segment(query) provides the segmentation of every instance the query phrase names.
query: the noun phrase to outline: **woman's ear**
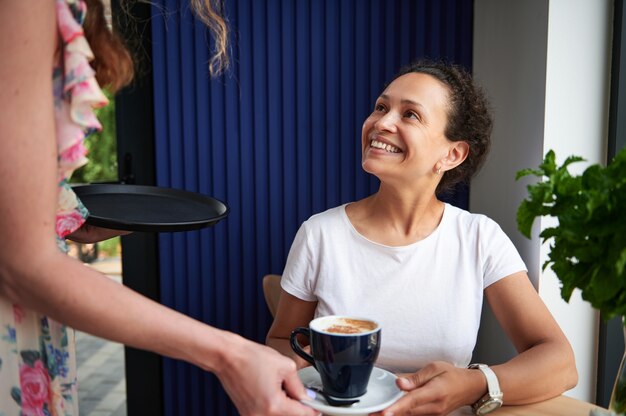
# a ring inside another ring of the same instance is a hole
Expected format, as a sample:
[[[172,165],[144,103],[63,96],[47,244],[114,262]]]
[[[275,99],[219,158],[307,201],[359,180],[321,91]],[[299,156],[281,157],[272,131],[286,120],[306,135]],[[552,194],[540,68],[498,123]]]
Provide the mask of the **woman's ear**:
[[[443,170],[450,170],[461,164],[467,157],[469,153],[469,144],[464,141],[456,141],[451,143],[450,147],[446,156],[441,160]]]

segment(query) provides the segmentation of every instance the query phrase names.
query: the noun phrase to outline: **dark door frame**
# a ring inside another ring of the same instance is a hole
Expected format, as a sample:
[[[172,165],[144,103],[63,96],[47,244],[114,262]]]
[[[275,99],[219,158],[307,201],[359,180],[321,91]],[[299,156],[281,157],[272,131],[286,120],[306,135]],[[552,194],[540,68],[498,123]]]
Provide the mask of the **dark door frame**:
[[[609,122],[609,127],[607,157],[607,164],[613,159],[618,151],[626,146],[626,62],[622,66],[621,57],[626,58],[626,13],[623,0],[614,0],[613,42],[612,51]],[[624,339],[622,323],[619,317],[606,322],[602,316],[599,333],[597,378],[596,395],[596,404],[606,408],[609,402],[617,372],[624,353]]]
[[[123,0],[111,0],[114,27],[123,37],[136,62],[136,74],[133,84],[116,95],[116,111],[117,147],[119,166],[119,178],[123,183],[143,185],[156,185],[152,62],[151,5],[143,2],[126,2],[130,6],[123,10],[120,4]],[[162,358],[156,354],[125,346],[125,360],[127,411],[128,416],[152,415],[157,416],[163,415],[163,379]],[[158,258],[158,239],[156,234],[141,232],[122,237],[122,267],[123,283],[130,288],[158,302],[160,297]]]

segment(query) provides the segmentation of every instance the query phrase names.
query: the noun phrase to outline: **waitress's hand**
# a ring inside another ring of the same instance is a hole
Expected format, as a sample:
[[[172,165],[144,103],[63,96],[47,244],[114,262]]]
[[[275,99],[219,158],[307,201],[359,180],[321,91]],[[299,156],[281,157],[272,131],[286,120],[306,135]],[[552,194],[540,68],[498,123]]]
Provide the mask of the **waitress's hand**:
[[[236,346],[231,349],[220,369],[215,372],[220,381],[241,415],[246,416],[258,415],[269,416],[314,416],[320,414],[313,409],[300,403],[301,399],[310,400],[297,374],[295,362],[272,349],[268,347],[240,338]]]
[[[83,225],[77,230],[65,237],[66,238],[77,243],[88,244],[99,242],[115,237],[129,234],[132,232],[128,231],[118,230],[103,228],[83,223]]]
[[[486,381],[480,371],[458,368],[448,362],[439,361],[431,363],[415,373],[399,375],[396,381],[397,387],[408,393],[385,410],[372,414],[376,416],[427,415],[446,415],[455,410],[478,400],[487,389]]]

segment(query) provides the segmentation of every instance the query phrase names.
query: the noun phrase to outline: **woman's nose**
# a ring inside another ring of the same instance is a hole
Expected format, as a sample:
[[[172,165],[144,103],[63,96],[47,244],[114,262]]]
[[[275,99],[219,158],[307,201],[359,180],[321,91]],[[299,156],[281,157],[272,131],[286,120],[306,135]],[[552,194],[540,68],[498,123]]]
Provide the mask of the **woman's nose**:
[[[386,131],[394,132],[396,128],[397,119],[397,115],[393,112],[387,112],[381,117],[376,121],[375,126],[379,131],[385,130]]]

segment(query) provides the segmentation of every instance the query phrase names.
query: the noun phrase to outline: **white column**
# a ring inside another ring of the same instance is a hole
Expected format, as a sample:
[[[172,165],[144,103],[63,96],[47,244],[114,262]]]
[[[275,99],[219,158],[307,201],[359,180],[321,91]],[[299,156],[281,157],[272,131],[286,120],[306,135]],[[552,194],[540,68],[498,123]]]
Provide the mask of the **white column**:
[[[474,30],[474,75],[486,89],[494,105],[495,119],[492,151],[483,170],[472,183],[470,191],[470,210],[488,215],[500,224],[516,245],[528,267],[531,280],[570,340],[575,351],[580,384],[567,395],[589,401],[595,400],[595,368],[597,329],[597,314],[576,294],[569,304],[561,300],[557,278],[549,271],[542,274],[541,269],[548,247],[541,245],[538,234],[545,222],[536,221],[533,240],[528,240],[516,230],[516,209],[527,195],[526,186],[531,179],[515,182],[515,173],[520,169],[537,166],[549,149],[554,149],[560,161],[572,154],[579,154],[592,163],[604,160],[608,106],[608,85],[612,2],[608,0],[476,0]],[[477,361],[498,362],[511,357],[515,352],[490,313],[486,309],[476,351]]]

